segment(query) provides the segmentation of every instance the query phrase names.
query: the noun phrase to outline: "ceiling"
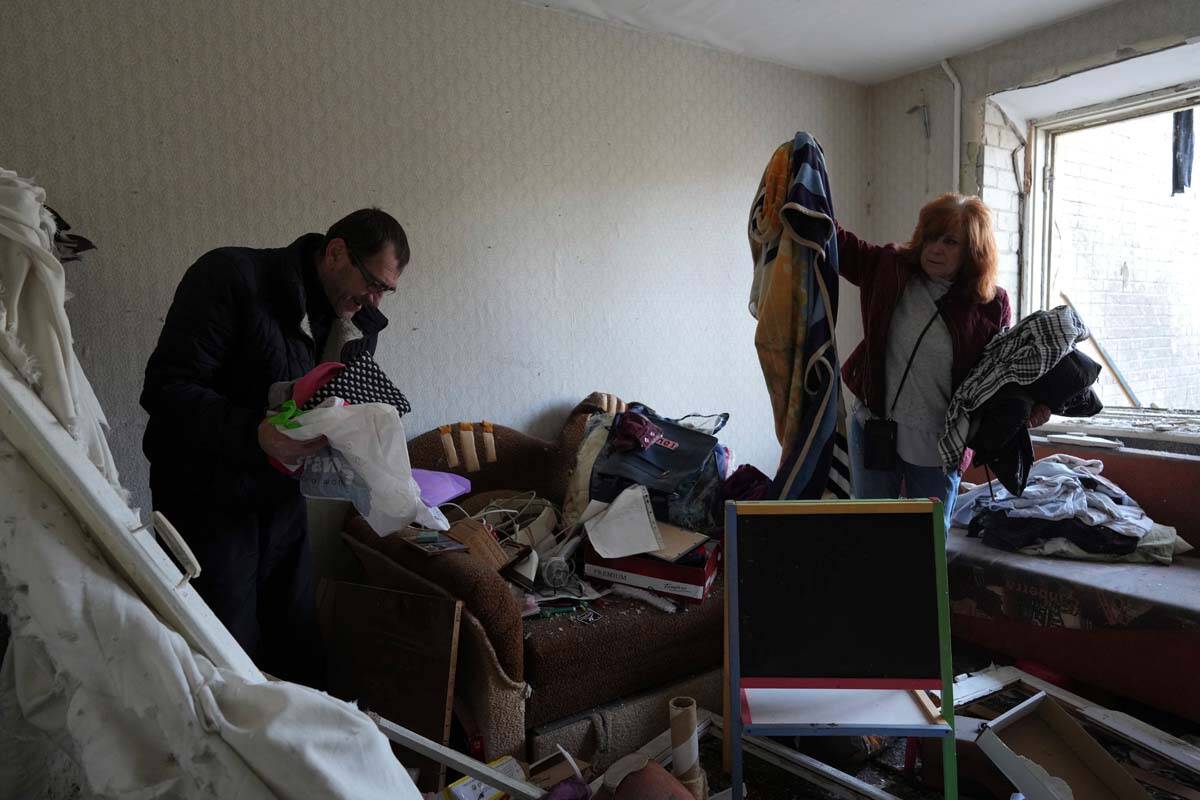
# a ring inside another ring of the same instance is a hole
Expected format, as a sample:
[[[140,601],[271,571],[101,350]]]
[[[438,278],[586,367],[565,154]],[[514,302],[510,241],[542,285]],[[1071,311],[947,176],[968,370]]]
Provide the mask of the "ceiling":
[[[1195,87],[1200,84],[1200,42],[1179,46],[1085,71],[1043,84],[998,93],[991,97],[1022,131],[1030,121],[1044,120],[1067,110],[1075,110],[1140,96],[1168,87]],[[1196,88],[1190,88],[1182,94],[1197,94]]]
[[[654,33],[666,34],[752,58],[866,84],[881,82],[1085,12],[1109,4],[1114,0],[526,0],[529,4],[568,11]]]

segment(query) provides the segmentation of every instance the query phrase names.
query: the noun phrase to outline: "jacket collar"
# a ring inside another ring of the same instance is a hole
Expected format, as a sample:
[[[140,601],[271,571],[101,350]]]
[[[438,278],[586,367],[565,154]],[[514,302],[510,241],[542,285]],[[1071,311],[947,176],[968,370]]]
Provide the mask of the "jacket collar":
[[[308,293],[307,284],[318,285],[317,281],[305,281],[307,271],[313,269],[313,258],[323,245],[324,235],[317,233],[309,233],[301,236],[283,250],[272,278],[277,288],[276,295],[279,318],[292,328],[301,330],[311,338],[311,330],[308,324]],[[379,310],[365,305],[350,321],[366,336],[377,334],[387,326],[388,320]]]

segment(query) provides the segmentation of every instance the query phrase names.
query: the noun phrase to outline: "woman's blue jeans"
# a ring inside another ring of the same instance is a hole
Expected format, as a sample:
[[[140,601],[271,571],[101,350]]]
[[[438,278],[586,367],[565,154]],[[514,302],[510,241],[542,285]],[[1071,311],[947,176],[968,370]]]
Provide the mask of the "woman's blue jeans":
[[[910,464],[897,456],[895,469],[889,470],[867,469],[864,465],[864,454],[863,449],[864,435],[863,428],[856,415],[852,414],[848,418],[850,463],[854,497],[860,499],[917,498],[937,498],[943,502],[945,526],[947,535],[961,476],[958,470],[948,475],[938,466],[921,466]]]

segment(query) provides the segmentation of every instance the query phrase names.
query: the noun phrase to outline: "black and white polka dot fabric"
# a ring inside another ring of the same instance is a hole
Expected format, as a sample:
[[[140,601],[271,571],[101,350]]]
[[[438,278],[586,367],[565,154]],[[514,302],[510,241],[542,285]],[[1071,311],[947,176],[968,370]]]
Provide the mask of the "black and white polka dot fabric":
[[[349,404],[384,403],[396,406],[401,417],[412,410],[406,397],[390,380],[368,352],[363,351],[331,380],[318,389],[303,406],[303,411],[315,408],[330,397],[339,397]]]

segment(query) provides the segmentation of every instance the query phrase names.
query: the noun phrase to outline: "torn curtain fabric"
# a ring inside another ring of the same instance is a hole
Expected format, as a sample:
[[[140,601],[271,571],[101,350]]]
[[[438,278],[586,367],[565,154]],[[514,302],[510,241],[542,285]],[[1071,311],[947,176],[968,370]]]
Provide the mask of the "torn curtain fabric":
[[[749,308],[758,321],[755,344],[773,407],[777,436],[782,447],[780,467],[771,489],[779,499],[849,498],[850,484],[844,407],[840,399],[840,368],[834,336],[838,304],[838,259],[833,207],[823,153],[815,138],[800,131],[793,140],[778,147],[765,170],[750,212],[749,239],[755,266]]]
[[[56,227],[54,214],[45,206],[45,190],[13,172],[0,168],[0,350],[74,438],[82,444],[90,459],[113,486],[119,487],[119,473],[103,432],[107,422],[95,394],[74,353],[71,327],[64,308],[66,298],[65,271],[52,250]]]
[[[253,798],[291,797],[418,798],[419,794],[373,723],[353,706],[297,684],[264,681],[216,667],[159,619],[106,562],[67,507],[9,441],[0,436],[0,489],[7,522],[0,531],[0,609],[10,620],[11,638],[0,675],[0,714],[20,717],[20,728],[0,718],[0,778],[38,765],[13,763],[6,755],[28,749],[29,731],[36,730],[62,748],[78,763],[92,797],[127,799],[224,797]],[[5,740],[14,729],[24,732],[26,748]],[[15,779],[0,784],[0,798],[8,800],[7,787],[21,784]]]

